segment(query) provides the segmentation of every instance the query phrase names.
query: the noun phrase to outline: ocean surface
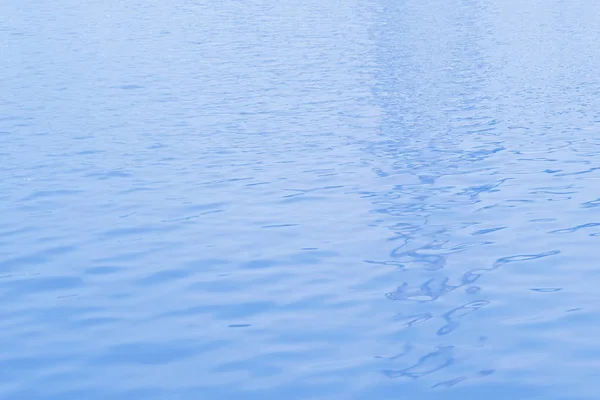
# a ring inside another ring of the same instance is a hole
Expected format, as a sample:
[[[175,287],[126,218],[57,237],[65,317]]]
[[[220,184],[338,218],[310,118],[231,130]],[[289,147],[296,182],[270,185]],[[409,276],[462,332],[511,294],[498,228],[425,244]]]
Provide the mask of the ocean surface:
[[[3,0],[0,9],[0,396],[7,400],[375,399],[382,400],[566,400],[599,399],[600,379],[600,2],[596,0],[301,0],[89,0]]]

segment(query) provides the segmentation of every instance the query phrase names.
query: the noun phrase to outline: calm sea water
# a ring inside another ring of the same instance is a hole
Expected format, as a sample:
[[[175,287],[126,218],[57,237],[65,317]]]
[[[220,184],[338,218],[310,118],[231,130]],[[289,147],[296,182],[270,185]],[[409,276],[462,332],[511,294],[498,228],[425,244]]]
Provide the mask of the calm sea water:
[[[350,0],[51,1],[5,0],[0,6],[0,391],[1,399],[417,399],[422,400],[597,399],[600,392],[600,270],[598,261],[600,236],[600,2],[544,0]]]

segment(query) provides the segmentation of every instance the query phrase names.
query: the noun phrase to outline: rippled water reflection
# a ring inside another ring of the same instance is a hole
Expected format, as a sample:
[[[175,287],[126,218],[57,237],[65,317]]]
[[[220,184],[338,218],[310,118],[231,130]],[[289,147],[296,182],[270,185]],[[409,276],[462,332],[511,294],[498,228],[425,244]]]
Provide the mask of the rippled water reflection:
[[[48,5],[30,0],[1,4],[0,196],[3,212],[0,221],[0,397],[8,399],[296,399],[480,399],[594,399],[599,388],[594,376],[600,357],[596,345],[598,312],[595,246],[600,232],[600,135],[600,61],[596,50],[600,32],[600,2],[464,0],[334,2],[302,1],[75,2],[63,0]]]

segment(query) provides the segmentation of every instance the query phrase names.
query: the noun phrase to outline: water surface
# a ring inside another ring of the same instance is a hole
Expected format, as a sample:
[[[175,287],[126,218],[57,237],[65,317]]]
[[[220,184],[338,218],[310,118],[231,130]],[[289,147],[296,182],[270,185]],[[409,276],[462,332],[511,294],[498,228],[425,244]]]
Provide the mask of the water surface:
[[[0,396],[4,399],[508,399],[595,399],[600,389],[596,376],[600,360],[597,249],[600,232],[600,57],[600,3],[590,0],[576,2],[496,0],[238,1],[54,1],[8,1],[0,5],[0,208]]]

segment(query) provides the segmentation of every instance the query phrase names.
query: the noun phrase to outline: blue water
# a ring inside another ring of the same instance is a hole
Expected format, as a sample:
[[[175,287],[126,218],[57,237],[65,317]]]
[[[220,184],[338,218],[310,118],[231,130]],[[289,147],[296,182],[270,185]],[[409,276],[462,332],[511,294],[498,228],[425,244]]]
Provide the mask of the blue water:
[[[598,250],[600,236],[600,3],[596,0],[391,0],[341,1],[306,0],[58,1],[4,0],[0,10],[0,399],[165,399],[337,399],[554,400],[597,399],[600,392],[600,308]]]

